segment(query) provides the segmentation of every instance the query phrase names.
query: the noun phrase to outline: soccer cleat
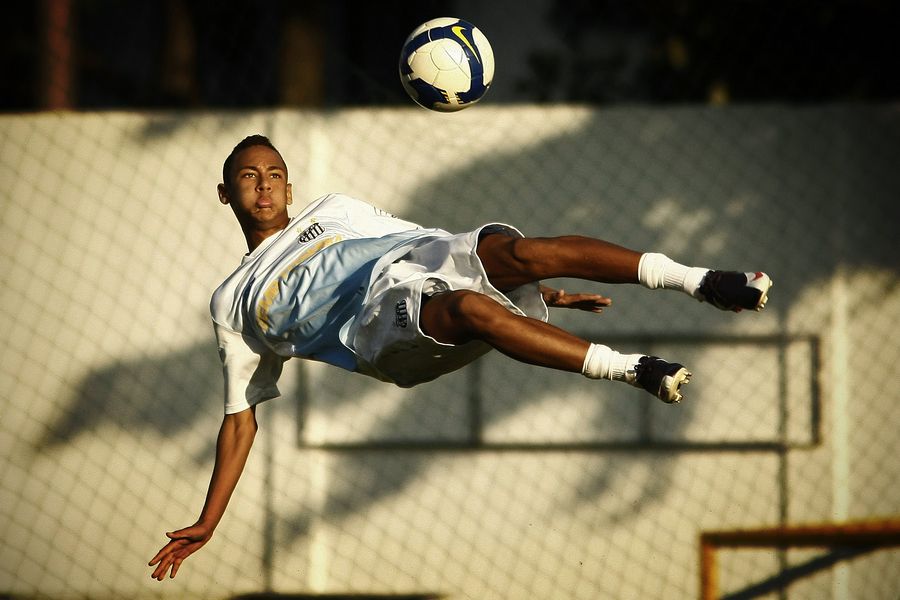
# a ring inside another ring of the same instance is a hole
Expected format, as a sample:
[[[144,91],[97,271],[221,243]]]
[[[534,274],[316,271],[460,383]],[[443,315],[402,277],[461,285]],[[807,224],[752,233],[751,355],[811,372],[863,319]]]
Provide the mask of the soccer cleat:
[[[682,398],[680,391],[681,386],[689,382],[692,375],[683,365],[676,363],[671,363],[654,356],[644,356],[639,359],[634,371],[635,377],[633,384],[637,387],[641,387],[666,403],[678,403]]]
[[[763,309],[767,301],[768,292],[773,283],[767,274],[760,272],[743,273],[741,272],[712,270],[707,273],[702,281],[698,291],[699,300],[705,301],[722,310],[738,312],[745,309],[759,311]]]

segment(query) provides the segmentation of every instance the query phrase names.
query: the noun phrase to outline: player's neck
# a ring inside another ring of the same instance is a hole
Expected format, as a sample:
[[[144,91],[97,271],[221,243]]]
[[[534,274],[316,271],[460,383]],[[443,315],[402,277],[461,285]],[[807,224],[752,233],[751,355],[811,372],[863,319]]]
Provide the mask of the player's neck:
[[[244,229],[244,235],[248,246],[248,250],[251,254],[264,241],[271,236],[280,233],[287,225],[287,223],[263,229]]]

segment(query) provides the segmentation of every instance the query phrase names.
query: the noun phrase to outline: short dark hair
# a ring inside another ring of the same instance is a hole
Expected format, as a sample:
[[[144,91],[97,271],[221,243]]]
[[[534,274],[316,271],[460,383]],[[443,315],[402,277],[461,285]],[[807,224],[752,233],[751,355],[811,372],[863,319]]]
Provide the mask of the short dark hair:
[[[260,134],[254,134],[246,137],[237,144],[225,160],[223,166],[223,182],[226,186],[230,185],[230,174],[236,155],[245,149],[256,146],[262,146],[270,148],[281,156],[281,154],[268,137]]]

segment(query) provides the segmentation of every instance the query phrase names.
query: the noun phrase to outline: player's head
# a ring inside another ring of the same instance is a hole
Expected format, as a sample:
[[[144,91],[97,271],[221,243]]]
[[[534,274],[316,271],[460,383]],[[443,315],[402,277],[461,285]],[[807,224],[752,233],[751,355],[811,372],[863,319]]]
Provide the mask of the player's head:
[[[234,166],[236,157],[239,153],[248,148],[255,146],[261,146],[266,147],[274,151],[281,157],[280,153],[268,137],[260,134],[254,134],[246,137],[237,144],[225,160],[223,166],[223,182],[228,185],[232,177],[231,170]]]
[[[251,135],[239,142],[226,159],[223,166],[223,182],[218,185],[218,194],[221,202],[231,206],[246,235],[251,231],[269,231],[283,228],[288,223],[287,207],[292,201],[291,185],[288,181],[288,170],[282,156],[269,139],[262,135]]]

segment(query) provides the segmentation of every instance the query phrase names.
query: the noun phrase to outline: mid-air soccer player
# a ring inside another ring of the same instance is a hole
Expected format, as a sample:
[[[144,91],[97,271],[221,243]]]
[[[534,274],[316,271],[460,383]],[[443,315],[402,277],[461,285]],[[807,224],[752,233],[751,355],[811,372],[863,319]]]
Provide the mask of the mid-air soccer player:
[[[293,195],[284,158],[266,137],[256,134],[241,141],[226,159],[218,192],[220,201],[233,209],[250,249],[237,270],[212,294],[211,311],[225,378],[225,416],[218,436],[215,464],[203,510],[194,525],[166,534],[170,540],[150,562],[155,580],[175,576],[183,560],[210,540],[242,472],[257,429],[255,406],[280,394],[276,386],[284,360],[297,357],[321,361],[408,388],[463,367],[493,348],[522,362],[630,384],[644,389],[668,404],[682,400],[681,387],[692,375],[683,365],[640,354],[622,354],[602,344],[591,343],[548,323],[548,305],[599,312],[612,301],[597,294],[568,294],[540,284],[544,280],[563,276],[611,284],[640,283],[649,289],[676,289],[725,311],[762,310],[772,281],[766,274],[720,271],[684,266],[659,253],[641,253],[588,237],[527,238],[510,225],[488,224],[468,233],[454,234],[405,221],[351,197],[333,193],[315,201],[291,219],[287,212]]]

